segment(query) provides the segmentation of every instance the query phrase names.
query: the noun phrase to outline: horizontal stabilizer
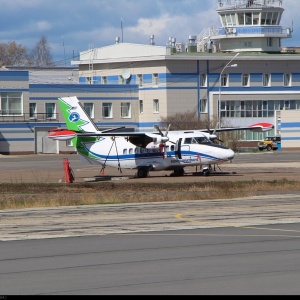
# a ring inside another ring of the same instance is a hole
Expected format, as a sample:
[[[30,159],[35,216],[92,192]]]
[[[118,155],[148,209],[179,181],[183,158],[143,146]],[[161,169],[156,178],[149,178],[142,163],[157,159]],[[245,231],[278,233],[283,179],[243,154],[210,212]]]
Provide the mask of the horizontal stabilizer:
[[[251,125],[247,127],[242,127],[224,128],[216,129],[215,132],[235,131],[242,130],[248,130],[256,132],[264,132],[269,131],[273,129],[274,129],[274,125],[270,123],[266,123],[262,122],[263,123],[258,123]]]
[[[50,130],[48,132],[48,138],[55,140],[64,141],[71,140],[77,136],[77,133],[73,131],[65,129],[61,129],[60,128],[56,129]]]

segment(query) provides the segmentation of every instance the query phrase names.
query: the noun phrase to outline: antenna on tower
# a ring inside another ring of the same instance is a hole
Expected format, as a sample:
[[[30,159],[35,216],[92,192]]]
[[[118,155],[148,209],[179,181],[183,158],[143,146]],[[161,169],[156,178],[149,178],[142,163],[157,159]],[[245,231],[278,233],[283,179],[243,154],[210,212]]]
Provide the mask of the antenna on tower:
[[[62,44],[64,52],[64,62],[66,66],[66,54],[65,49],[64,36],[62,36]]]
[[[123,44],[124,39],[123,26],[123,18],[121,18],[121,40]]]

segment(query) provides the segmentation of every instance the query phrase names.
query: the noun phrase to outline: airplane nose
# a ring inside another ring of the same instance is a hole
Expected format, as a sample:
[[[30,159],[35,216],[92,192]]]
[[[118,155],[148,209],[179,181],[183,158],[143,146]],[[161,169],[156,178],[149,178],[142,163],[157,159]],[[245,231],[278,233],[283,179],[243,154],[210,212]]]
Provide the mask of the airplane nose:
[[[234,151],[230,149],[228,152],[228,155],[227,156],[229,161],[230,161],[234,159],[235,155]]]

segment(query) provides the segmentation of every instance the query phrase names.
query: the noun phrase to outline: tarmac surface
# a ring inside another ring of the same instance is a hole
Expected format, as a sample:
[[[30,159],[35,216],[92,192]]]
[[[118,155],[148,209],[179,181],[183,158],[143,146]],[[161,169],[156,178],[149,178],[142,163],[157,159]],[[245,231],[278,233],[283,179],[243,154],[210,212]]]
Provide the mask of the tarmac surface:
[[[179,182],[223,181],[276,180],[280,179],[295,180],[300,180],[300,151],[276,151],[277,152],[241,153],[237,154],[232,163],[227,163],[220,166],[216,166],[216,172],[209,177],[202,176],[201,174],[197,176],[192,176],[196,172],[196,168],[186,168],[186,175],[182,177],[170,177],[171,171],[150,172],[150,177],[143,179],[135,178],[136,170],[119,170],[108,167],[102,172],[101,167],[82,164],[78,155],[74,154],[64,155],[24,155],[8,156],[0,155],[0,183],[57,183],[66,182],[66,178],[64,168],[64,161],[68,160],[69,164],[73,171],[75,178],[74,182],[78,183],[83,182],[89,182],[105,180],[125,181],[132,182],[132,180],[142,182],[160,182],[163,180],[166,182]]]

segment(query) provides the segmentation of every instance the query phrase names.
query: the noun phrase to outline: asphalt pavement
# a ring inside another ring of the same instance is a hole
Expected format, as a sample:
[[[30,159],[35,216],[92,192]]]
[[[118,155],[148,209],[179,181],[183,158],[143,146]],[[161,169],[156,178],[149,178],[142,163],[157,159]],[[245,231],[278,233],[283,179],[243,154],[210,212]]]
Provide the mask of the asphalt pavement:
[[[80,161],[79,156],[75,154],[61,155],[24,155],[8,156],[0,155],[0,163],[1,167],[0,174],[0,183],[57,183],[66,182],[66,178],[64,168],[64,161],[68,160],[75,176],[75,182],[83,182],[97,180],[125,179],[138,180],[142,182],[149,182],[165,180],[172,182],[177,181],[184,182],[193,180],[197,181],[214,179],[218,181],[239,180],[275,180],[279,178],[294,179],[300,179],[300,151],[275,151],[277,152],[237,153],[232,163],[227,163],[216,167],[216,172],[209,178],[202,176],[191,176],[196,170],[196,168],[186,168],[186,176],[182,177],[170,177],[171,171],[150,172],[150,177],[145,179],[139,179],[135,178],[136,170],[117,169],[108,167],[103,171],[100,166],[85,165]]]

